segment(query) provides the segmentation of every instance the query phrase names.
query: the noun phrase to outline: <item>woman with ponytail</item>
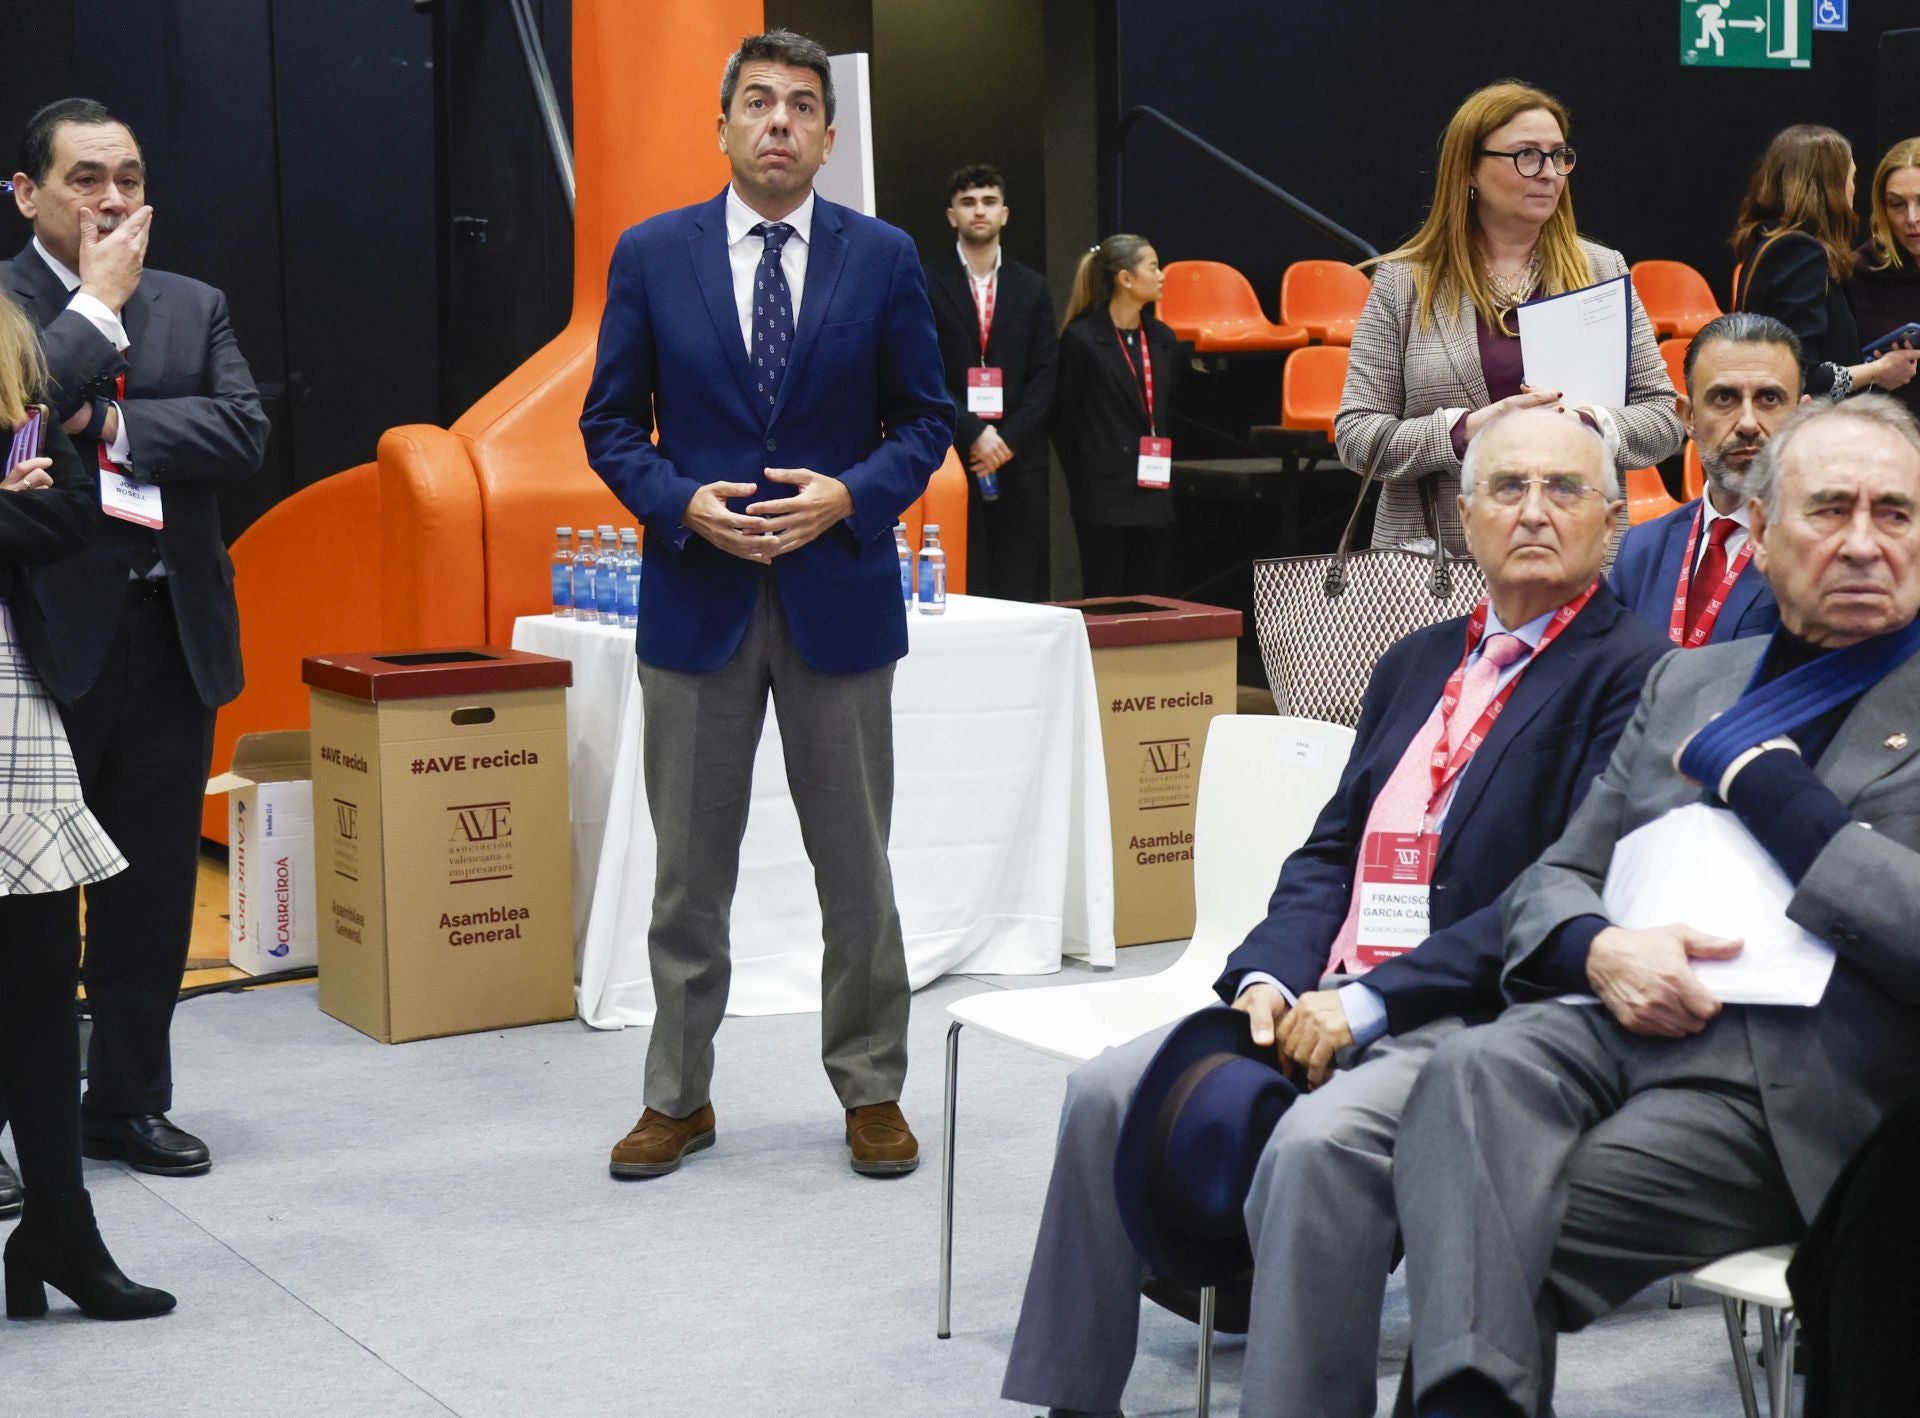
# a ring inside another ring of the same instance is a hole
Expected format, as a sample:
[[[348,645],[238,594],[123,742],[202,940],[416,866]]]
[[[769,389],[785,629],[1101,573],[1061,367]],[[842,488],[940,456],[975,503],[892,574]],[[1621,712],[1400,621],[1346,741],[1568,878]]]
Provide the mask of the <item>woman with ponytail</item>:
[[[0,448],[26,452],[21,436],[38,412],[42,455],[16,461],[11,450],[0,465],[0,701],[0,885],[0,1099],[15,1140],[25,1195],[24,1214],[4,1246],[5,1304],[9,1319],[46,1314],[45,1286],[54,1285],[90,1317],[128,1320],[172,1310],[174,1296],[131,1283],[115,1264],[99,1236],[81,1171],[76,995],[80,957],[77,887],[113,876],[127,864],[86,806],[58,710],[22,648],[46,643],[21,567],[70,556],[87,545],[99,517],[94,480],[57,422],[31,403],[47,383],[38,336],[24,315],[0,297]]]
[[[1143,236],[1118,234],[1089,249],[1079,262],[1062,332],[1051,438],[1065,468],[1081,561],[1084,596],[1163,594],[1170,590],[1174,515],[1162,457],[1170,457],[1170,418],[1181,360],[1174,332],[1145,310],[1160,297],[1162,280],[1157,254]]]

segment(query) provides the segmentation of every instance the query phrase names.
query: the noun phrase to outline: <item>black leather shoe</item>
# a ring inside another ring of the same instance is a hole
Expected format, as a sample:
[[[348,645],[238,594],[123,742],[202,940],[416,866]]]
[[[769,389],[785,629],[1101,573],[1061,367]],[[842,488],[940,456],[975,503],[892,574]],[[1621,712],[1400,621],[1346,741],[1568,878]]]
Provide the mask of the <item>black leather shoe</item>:
[[[20,1213],[23,1203],[23,1194],[18,1177],[7,1164],[4,1156],[0,1156],[0,1218],[6,1218]]]
[[[198,1175],[211,1168],[210,1151],[202,1140],[172,1125],[164,1114],[106,1117],[89,1115],[82,1111],[82,1155],[93,1160],[119,1160],[138,1171],[163,1176]]]
[[[48,1314],[47,1285],[68,1296],[87,1317],[105,1320],[132,1320],[163,1314],[175,1308],[176,1298],[168,1292],[135,1284],[124,1275],[106,1249],[98,1231],[88,1195],[84,1191],[74,1196],[47,1198],[38,1194],[4,1247],[5,1308],[8,1319],[34,1319]]]

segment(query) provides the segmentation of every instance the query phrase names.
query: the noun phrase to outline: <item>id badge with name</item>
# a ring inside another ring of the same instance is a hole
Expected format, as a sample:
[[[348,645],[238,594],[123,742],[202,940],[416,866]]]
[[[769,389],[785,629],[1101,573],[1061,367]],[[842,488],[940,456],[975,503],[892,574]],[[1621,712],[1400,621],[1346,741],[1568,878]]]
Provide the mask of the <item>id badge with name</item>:
[[[1140,440],[1137,470],[1137,482],[1140,487],[1152,489],[1169,489],[1171,480],[1172,444],[1170,438],[1144,437]]]
[[[1374,832],[1367,835],[1363,847],[1356,943],[1356,953],[1360,962],[1371,967],[1413,949],[1429,935],[1429,897],[1439,838],[1437,834],[1402,834]]]
[[[101,507],[106,515],[156,530],[163,528],[162,500],[161,489],[156,485],[133,480],[103,467],[100,471]]]
[[[1003,371],[996,367],[970,367],[967,372],[967,411],[984,420],[997,420],[1004,415]]]

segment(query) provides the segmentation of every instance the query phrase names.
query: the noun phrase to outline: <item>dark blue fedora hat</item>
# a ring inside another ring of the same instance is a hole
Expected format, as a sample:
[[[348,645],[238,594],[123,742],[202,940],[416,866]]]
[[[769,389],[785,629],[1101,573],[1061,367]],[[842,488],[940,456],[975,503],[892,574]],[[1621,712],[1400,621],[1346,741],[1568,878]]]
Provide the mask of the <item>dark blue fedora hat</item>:
[[[1253,1043],[1248,1014],[1222,1005],[1201,1010],[1177,1024],[1147,1067],[1121,1125],[1116,1153],[1115,1186],[1121,1219],[1135,1250],[1157,1276],[1200,1287],[1222,1283],[1246,1271],[1253,1262],[1242,1211],[1259,1158],[1278,1120],[1298,1095],[1294,1085],[1281,1073],[1273,1046]]]

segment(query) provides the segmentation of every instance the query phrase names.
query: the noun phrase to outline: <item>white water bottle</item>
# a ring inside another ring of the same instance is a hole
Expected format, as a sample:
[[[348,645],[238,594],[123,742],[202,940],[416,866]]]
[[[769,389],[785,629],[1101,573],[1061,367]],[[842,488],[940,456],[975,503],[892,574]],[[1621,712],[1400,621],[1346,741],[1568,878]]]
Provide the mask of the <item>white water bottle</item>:
[[[926,524],[919,554],[918,577],[918,610],[924,614],[943,614],[946,608],[947,593],[945,556],[939,538],[939,525]]]
[[[622,528],[620,532],[620,567],[617,599],[620,625],[625,628],[636,628],[641,565],[636,528]]]
[[[573,556],[571,543],[572,529],[566,526],[556,528],[556,548],[551,559],[551,581],[552,613],[555,618],[572,618],[572,586]]]
[[[900,585],[904,607],[910,608],[914,600],[914,558],[907,539],[905,523],[895,524],[894,535],[899,567]]]
[[[577,534],[577,545],[573,556],[571,586],[575,619],[593,621],[597,619],[596,580],[597,557],[594,550],[593,533],[583,527]]]

